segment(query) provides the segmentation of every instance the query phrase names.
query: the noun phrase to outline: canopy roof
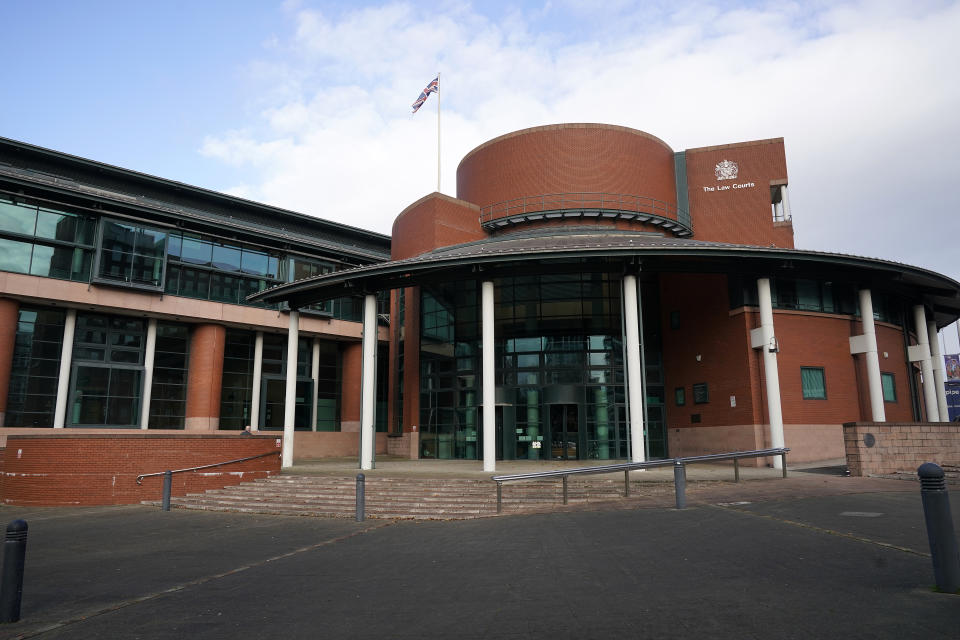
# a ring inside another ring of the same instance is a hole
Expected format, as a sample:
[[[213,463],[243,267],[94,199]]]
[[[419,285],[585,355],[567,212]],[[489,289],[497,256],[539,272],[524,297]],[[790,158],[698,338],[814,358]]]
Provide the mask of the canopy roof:
[[[929,270],[891,261],[834,253],[700,241],[651,233],[567,227],[539,229],[528,233],[513,233],[439,249],[408,259],[384,262],[326,274],[276,286],[248,297],[251,301],[286,302],[293,308],[348,295],[462,279],[488,279],[525,274],[601,271],[610,273],[645,272],[723,273],[759,277],[817,278],[854,283],[861,287],[878,288],[927,305],[934,313],[939,328],[960,318],[960,282]]]

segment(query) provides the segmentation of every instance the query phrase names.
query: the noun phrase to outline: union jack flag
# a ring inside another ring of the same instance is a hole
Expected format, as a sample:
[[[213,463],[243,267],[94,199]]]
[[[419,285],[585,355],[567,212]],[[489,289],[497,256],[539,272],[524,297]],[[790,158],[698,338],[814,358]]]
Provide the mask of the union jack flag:
[[[424,104],[427,98],[430,93],[438,92],[438,88],[439,76],[438,76],[432,80],[421,93],[417,99],[412,105],[413,110],[412,113],[416,113],[420,107]]]

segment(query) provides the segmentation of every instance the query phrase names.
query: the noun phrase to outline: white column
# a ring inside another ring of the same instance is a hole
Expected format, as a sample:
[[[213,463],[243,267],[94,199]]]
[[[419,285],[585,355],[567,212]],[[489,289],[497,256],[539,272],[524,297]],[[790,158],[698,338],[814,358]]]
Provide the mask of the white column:
[[[311,367],[312,385],[313,389],[311,403],[311,416],[310,431],[316,431],[318,406],[317,405],[317,396],[319,376],[320,348],[320,343],[319,338],[314,337],[312,345],[312,362]]]
[[[930,343],[932,364],[938,408],[939,417],[940,421],[948,421],[949,417],[945,391],[945,380],[946,376],[944,359],[940,348],[939,333],[934,321],[928,321],[928,338]]]
[[[284,423],[282,447],[282,468],[289,468],[293,466],[293,456],[295,423],[297,367],[298,341],[299,335],[299,312],[291,309],[289,316],[289,322],[286,367],[286,380],[284,414]]]
[[[152,382],[155,356],[155,352],[157,329],[157,319],[151,318],[148,323],[145,349],[144,366],[145,370],[141,403],[140,429],[148,429],[148,426],[152,393]]]
[[[939,422],[939,406],[937,400],[936,388],[930,354],[930,346],[928,336],[925,309],[923,305],[916,305],[913,309],[914,313],[915,331],[918,343],[916,352],[919,357],[915,360],[920,362],[923,381],[923,390],[927,422]]]
[[[788,193],[788,189],[786,184],[781,185],[781,196],[783,219],[786,220],[792,220],[792,215],[789,202]]]
[[[250,421],[251,431],[258,431],[259,427],[261,398],[262,374],[263,345],[264,335],[262,331],[257,331],[255,338],[255,344],[251,396]]]
[[[368,293],[364,298],[362,341],[361,411],[360,440],[360,470],[368,470],[373,468],[375,433],[375,393],[376,371],[377,323],[377,305],[376,296]]]
[[[640,349],[637,276],[628,274],[623,277],[623,297],[626,353],[626,376],[631,444],[631,461],[636,462],[645,462],[644,419],[644,401],[642,387],[642,370]]]
[[[483,472],[494,472],[496,465],[496,448],[495,425],[496,410],[495,389],[494,285],[492,281],[482,281],[481,286],[482,374],[483,440]]]
[[[871,293],[870,289],[860,289],[859,294],[859,304],[863,329],[862,344],[861,346],[864,350],[872,417],[873,422],[885,422],[885,410],[876,336]]]
[[[72,354],[74,339],[76,319],[76,309],[67,309],[63,337],[54,421],[54,428],[64,428],[66,419],[66,414],[69,403],[69,384],[72,365]]]
[[[772,302],[769,278],[759,278],[758,283],[758,293],[761,327],[762,342],[761,349],[763,358],[767,396],[769,428],[772,449],[785,447],[777,355],[778,347],[774,331]],[[782,456],[774,456],[773,461],[774,468],[782,469]]]

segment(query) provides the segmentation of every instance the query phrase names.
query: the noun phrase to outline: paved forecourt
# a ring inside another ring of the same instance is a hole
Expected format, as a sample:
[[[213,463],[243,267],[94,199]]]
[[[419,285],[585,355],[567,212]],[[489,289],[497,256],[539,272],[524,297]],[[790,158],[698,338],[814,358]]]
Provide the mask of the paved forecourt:
[[[552,513],[451,522],[365,521],[158,510],[146,507],[30,509],[0,508],[4,522],[23,516],[30,524],[22,621],[0,627],[0,637],[83,638],[229,638],[246,637],[459,638],[620,637],[659,634],[737,637],[955,638],[960,620],[960,597],[935,593],[917,483],[893,480],[808,477],[744,482],[718,494],[701,493],[684,512],[662,504],[640,509]],[[960,513],[955,490],[953,512]]]

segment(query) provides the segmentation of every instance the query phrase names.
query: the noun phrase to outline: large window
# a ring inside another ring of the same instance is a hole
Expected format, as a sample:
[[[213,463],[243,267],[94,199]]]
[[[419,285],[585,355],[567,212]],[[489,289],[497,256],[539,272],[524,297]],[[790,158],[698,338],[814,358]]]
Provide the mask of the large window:
[[[228,329],[226,333],[223,372],[221,392],[220,429],[242,430],[250,424],[255,342],[256,332]]]
[[[63,310],[37,309],[23,307],[19,312],[8,399],[5,426],[38,427],[53,427],[61,356],[65,314]]]
[[[83,282],[90,281],[96,220],[86,216],[0,196],[0,270]]]
[[[157,329],[149,421],[149,428],[184,429],[188,366],[189,330],[186,325],[167,323],[158,323]]]
[[[280,255],[236,243],[229,243],[201,235],[178,232],[170,233],[169,248],[169,262],[164,289],[169,294],[235,304],[247,304],[245,297],[280,283]]]
[[[801,373],[802,395],[803,399],[826,399],[826,393],[824,369],[819,367],[801,367]]]
[[[167,241],[167,232],[147,227],[136,223],[105,218],[101,220],[99,246],[95,276],[96,281],[152,290],[162,289]]]

